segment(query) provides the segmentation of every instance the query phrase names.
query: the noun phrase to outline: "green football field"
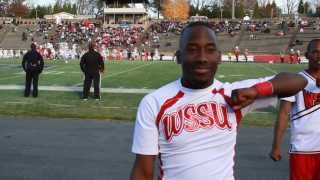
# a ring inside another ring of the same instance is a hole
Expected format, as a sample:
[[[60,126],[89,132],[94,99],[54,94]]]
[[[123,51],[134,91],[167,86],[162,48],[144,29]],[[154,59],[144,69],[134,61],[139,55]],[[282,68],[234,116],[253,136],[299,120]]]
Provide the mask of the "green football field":
[[[90,100],[86,102],[80,100],[80,92],[60,91],[39,91],[39,98],[23,98],[23,90],[2,90],[0,92],[1,103],[0,104],[0,115],[5,116],[51,117],[60,118],[74,118],[91,119],[114,120],[127,120],[132,121],[135,119],[135,115],[138,104],[144,94],[140,93],[103,93],[101,101]],[[106,71],[102,78],[102,88],[146,89],[155,89],[180,77],[181,72],[180,66],[173,62],[143,62],[113,61],[105,63]],[[237,80],[267,76],[283,71],[288,72],[297,72],[307,67],[304,65],[278,64],[241,63],[222,63],[215,77],[220,80],[232,82]],[[39,86],[55,86],[82,87],[83,76],[80,70],[79,61],[75,60],[71,60],[67,62],[61,61],[45,61],[45,68],[40,77]],[[21,60],[0,60],[0,85],[2,88],[8,85],[24,85],[24,73],[21,67]],[[267,108],[247,115],[243,122],[244,125],[261,126],[268,126],[272,125],[276,116],[276,109],[272,108]]]

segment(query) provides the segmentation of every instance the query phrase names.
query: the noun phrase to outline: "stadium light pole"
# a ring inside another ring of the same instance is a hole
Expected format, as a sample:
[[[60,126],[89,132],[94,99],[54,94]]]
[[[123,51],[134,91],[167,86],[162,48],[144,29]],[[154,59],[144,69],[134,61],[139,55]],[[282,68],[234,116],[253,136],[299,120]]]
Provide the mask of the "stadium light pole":
[[[235,0],[232,0],[232,19],[235,19]]]
[[[173,16],[174,22],[176,18],[175,16],[177,14],[175,13],[176,7],[176,0],[173,0],[174,4]]]
[[[162,0],[159,0],[158,13],[158,21],[160,18],[160,12],[161,10]]]
[[[221,3],[219,3],[220,7],[220,18],[222,21],[223,11],[222,4],[222,0],[218,1]]]

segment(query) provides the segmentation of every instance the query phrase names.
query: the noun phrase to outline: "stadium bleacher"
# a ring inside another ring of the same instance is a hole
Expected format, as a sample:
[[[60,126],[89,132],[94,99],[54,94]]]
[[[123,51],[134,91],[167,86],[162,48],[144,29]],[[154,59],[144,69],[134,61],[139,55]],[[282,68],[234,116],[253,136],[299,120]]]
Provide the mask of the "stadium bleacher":
[[[65,23],[59,26],[52,23],[23,23],[18,25],[6,24],[0,29],[0,48],[4,49],[23,50],[27,50],[32,42],[34,42],[45,47],[47,42],[53,43],[52,47],[59,48],[59,43],[68,43],[68,46],[62,47],[74,47],[74,43],[82,50],[76,51],[79,53],[83,51],[86,46],[86,42],[91,39],[96,41],[111,52],[115,50],[119,53],[136,50],[139,53],[145,52],[149,56],[155,49],[164,57],[172,56],[178,47],[179,35],[181,30],[186,23],[169,21],[151,21],[146,25],[137,27],[136,25],[132,24],[125,26],[102,27],[92,23],[92,27],[85,27],[81,22],[77,23]],[[266,60],[266,62],[272,61],[276,63],[280,52],[287,54],[291,49],[298,50],[303,54],[306,48],[307,43],[312,39],[320,37],[319,30],[311,27],[305,27],[303,32],[299,32],[299,27],[292,28],[286,35],[277,35],[281,30],[277,23],[254,21],[250,24],[246,23],[232,22],[230,23],[226,22],[211,22],[216,31],[220,48],[224,55],[233,54],[234,49],[237,45],[241,52],[246,48],[251,56],[259,55],[265,57],[273,56],[270,60]],[[27,40],[22,40],[22,33],[27,33]],[[256,29],[254,32],[250,30],[253,24]]]

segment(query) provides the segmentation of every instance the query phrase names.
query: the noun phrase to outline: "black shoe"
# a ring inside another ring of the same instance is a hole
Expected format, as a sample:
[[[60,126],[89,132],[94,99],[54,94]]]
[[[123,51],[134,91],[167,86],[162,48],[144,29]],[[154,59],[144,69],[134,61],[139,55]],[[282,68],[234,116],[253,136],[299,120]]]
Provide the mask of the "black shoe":
[[[24,93],[24,97],[29,97],[29,95],[25,94]]]

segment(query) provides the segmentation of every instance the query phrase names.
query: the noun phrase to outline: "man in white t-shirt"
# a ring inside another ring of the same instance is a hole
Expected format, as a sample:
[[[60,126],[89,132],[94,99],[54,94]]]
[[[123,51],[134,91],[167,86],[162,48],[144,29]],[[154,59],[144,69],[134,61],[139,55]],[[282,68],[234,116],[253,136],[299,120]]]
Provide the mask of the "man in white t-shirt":
[[[182,67],[182,78],[164,86],[143,98],[139,106],[134,130],[132,152],[136,154],[136,158],[131,175],[131,180],[151,180],[153,176],[155,159],[159,157],[159,180],[234,180],[233,171],[237,128],[243,115],[255,108],[267,106],[276,103],[276,98],[270,96],[275,94],[286,96],[296,93],[306,85],[306,81],[302,76],[294,74],[281,74],[272,78],[249,80],[232,83],[223,83],[213,78],[221,61],[221,53],[218,48],[217,39],[213,31],[208,24],[201,22],[196,22],[188,25],[181,33],[179,50],[177,54],[177,61]],[[271,98],[260,98],[255,102],[255,98],[269,96]]]
[[[308,82],[307,86],[300,92],[293,96],[281,99],[280,108],[277,121],[275,125],[274,137],[272,149],[270,156],[273,160],[277,161],[281,159],[281,143],[288,124],[288,114],[290,114],[290,126],[291,124],[290,133],[290,154],[289,158],[290,162],[290,180],[320,180],[320,39],[313,39],[309,44],[307,49],[306,56],[309,61],[309,66],[307,70],[300,72],[307,80]]]

